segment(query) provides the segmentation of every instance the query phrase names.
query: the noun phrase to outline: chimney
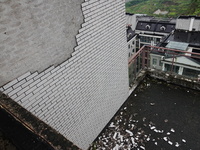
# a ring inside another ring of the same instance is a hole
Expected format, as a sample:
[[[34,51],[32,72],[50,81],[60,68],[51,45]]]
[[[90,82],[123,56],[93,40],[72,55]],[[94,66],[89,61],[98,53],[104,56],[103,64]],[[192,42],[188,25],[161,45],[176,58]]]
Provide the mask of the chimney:
[[[190,22],[189,31],[192,31],[195,18],[193,17],[192,17]]]

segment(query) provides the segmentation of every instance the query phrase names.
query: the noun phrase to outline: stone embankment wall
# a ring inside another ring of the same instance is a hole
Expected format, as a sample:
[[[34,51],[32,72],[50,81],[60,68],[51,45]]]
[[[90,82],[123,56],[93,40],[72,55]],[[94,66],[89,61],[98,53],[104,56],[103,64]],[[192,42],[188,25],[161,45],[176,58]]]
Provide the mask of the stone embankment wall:
[[[2,55],[8,55],[5,61],[1,60],[1,76],[1,84],[14,79],[8,83],[3,85],[0,90],[37,117],[52,127],[80,148],[87,149],[89,145],[97,136],[128,97],[128,71],[125,24],[125,0],[86,0],[82,3],[78,0],[63,1],[49,0],[30,0],[26,2],[23,1],[1,0],[1,18],[5,19],[4,24],[10,23],[10,25],[14,26],[14,30],[10,31],[11,27],[6,26],[0,30],[4,38],[0,45],[3,50]],[[82,12],[84,18],[84,22],[75,39],[75,34],[82,20]],[[5,13],[9,6],[11,11],[13,9],[12,13]],[[75,43],[76,38],[77,46],[73,49]],[[25,19],[19,19],[25,15]],[[70,53],[73,56],[68,59]],[[2,28],[2,20],[0,23]],[[41,19],[36,18],[41,16]]]

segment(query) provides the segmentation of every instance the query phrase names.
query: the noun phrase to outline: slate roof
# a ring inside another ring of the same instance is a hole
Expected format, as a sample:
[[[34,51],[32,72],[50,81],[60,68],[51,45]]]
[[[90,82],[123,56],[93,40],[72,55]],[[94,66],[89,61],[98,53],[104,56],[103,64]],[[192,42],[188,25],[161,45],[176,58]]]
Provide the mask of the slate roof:
[[[130,26],[128,26],[127,29],[127,42],[133,38],[136,34],[135,31],[134,32]]]
[[[178,19],[188,19],[192,18],[192,17],[196,19],[200,19],[200,16],[179,16]]]
[[[192,32],[180,30],[176,30],[173,35],[172,33],[166,41],[171,41],[182,42],[189,43],[189,45],[194,46],[200,46],[200,32],[194,32],[190,31]]]
[[[186,51],[188,47],[189,44],[187,43],[179,42],[171,41],[165,46],[168,48],[172,49],[176,49]]]
[[[200,67],[200,62],[190,57],[182,56],[179,56],[175,57],[176,59],[175,63],[185,64],[186,65],[190,65],[198,67]],[[173,58],[174,57],[168,57],[167,59],[166,57],[164,61],[167,61],[172,62]]]
[[[152,32],[156,32],[169,33],[175,29],[175,23],[171,23],[167,21],[162,21],[153,20],[149,21],[138,21],[137,25],[136,26],[136,30],[148,31]]]

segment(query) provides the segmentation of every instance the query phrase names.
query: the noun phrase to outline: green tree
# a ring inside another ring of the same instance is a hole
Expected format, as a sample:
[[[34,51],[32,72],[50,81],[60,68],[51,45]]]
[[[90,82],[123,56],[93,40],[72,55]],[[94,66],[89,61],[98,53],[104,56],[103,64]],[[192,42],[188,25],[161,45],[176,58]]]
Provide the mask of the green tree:
[[[200,7],[198,7],[200,2],[199,0],[191,0],[189,8],[189,14],[191,15],[195,13],[195,11],[198,11],[196,10]]]

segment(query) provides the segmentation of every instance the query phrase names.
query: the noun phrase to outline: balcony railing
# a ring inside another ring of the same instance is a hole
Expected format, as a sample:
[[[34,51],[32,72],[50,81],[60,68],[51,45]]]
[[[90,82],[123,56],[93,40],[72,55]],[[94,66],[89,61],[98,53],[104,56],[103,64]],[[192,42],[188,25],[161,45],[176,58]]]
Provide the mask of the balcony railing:
[[[141,70],[148,69],[153,69],[171,74],[175,74],[195,80],[198,82],[200,81],[200,53],[189,52],[185,51],[166,48],[161,47],[149,46],[143,46],[139,51],[130,58],[128,63],[129,69],[129,86],[131,86],[131,82],[132,84],[140,72]]]

